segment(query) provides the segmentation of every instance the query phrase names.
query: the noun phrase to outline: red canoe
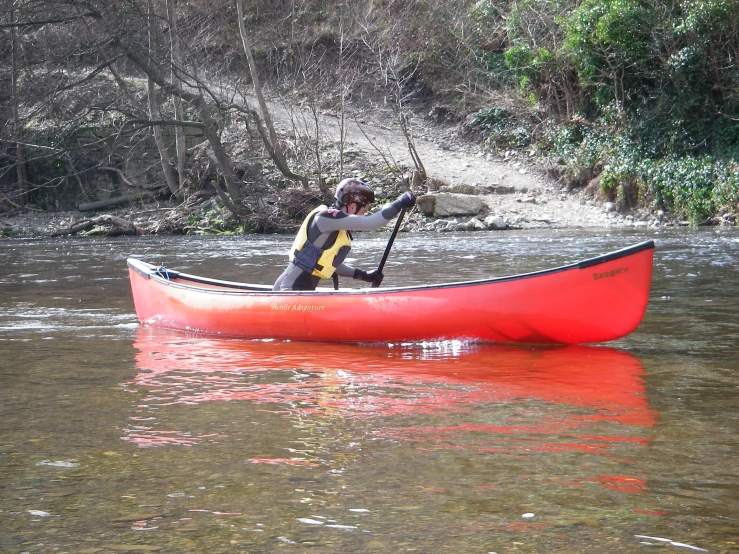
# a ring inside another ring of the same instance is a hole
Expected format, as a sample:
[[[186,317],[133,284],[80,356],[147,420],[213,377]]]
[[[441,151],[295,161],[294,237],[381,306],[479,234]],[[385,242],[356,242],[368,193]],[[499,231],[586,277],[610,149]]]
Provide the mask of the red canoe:
[[[493,342],[584,344],[615,340],[632,332],[642,320],[648,303],[652,270],[654,242],[648,241],[619,251],[558,268],[501,278],[426,286],[333,290],[326,289],[308,292],[272,292],[271,287],[216,280],[167,270],[133,259],[127,261],[137,315],[143,324],[204,334],[249,338],[349,342],[405,342],[446,339]]]

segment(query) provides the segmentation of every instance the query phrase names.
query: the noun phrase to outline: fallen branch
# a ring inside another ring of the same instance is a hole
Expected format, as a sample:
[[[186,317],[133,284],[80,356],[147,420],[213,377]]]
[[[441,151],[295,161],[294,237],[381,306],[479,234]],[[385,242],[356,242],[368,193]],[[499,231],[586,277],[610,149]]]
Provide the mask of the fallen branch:
[[[101,215],[90,219],[84,219],[76,223],[67,229],[57,231],[51,234],[52,237],[57,237],[75,234],[92,228],[98,225],[111,226],[107,233],[108,236],[134,235],[138,234],[138,230],[132,222],[120,217],[109,215]]]

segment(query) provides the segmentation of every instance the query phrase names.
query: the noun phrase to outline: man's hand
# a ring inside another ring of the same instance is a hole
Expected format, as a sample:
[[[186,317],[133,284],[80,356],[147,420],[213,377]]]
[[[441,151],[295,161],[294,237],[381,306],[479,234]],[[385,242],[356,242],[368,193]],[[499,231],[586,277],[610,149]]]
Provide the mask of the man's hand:
[[[398,201],[402,207],[406,208],[410,208],[414,206],[416,202],[416,197],[412,192],[408,191],[398,197]]]
[[[370,272],[366,272],[360,269],[355,269],[354,275],[354,279],[359,279],[366,282],[372,283],[372,287],[379,287],[384,277],[383,273],[376,270]]]
[[[369,282],[371,282],[373,287],[379,287],[384,277],[383,273],[377,270],[373,270],[367,274],[368,279],[369,277]]]

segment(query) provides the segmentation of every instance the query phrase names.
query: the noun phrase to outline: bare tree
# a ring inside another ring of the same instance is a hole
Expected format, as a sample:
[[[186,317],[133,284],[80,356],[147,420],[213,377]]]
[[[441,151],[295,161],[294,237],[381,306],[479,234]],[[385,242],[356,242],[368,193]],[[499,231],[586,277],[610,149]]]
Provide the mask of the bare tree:
[[[171,53],[171,61],[172,65],[171,78],[173,84],[179,92],[182,90],[182,81],[178,75],[176,69],[182,66],[181,42],[179,32],[177,5],[177,0],[166,0],[167,6],[167,18],[169,29]],[[180,190],[184,190],[184,183],[186,172],[186,158],[187,152],[186,135],[182,126],[175,126],[175,133],[177,160],[177,165]],[[176,120],[185,121],[185,116],[183,104],[181,96],[177,95],[172,95]]]
[[[279,170],[287,177],[300,181],[307,188],[309,179],[304,175],[296,173],[289,167],[279,140],[265,99],[263,94],[262,87],[249,39],[244,24],[243,0],[236,0],[238,19],[238,25],[244,51],[246,55],[255,93],[260,109],[264,125],[254,111],[249,114],[254,118],[265,145],[272,159]]]
[[[17,180],[17,190],[19,194],[20,206],[25,206],[28,186],[28,174],[25,157],[24,145],[22,139],[22,124],[20,114],[20,89],[19,84],[20,62],[20,46],[18,34],[16,27],[16,14],[15,5],[13,5],[10,12],[11,58],[11,88],[12,122],[13,136],[15,143],[15,165]]]
[[[377,62],[382,79],[382,83],[391,101],[391,105],[394,111],[406,143],[407,149],[415,168],[424,183],[428,180],[428,175],[415,145],[412,125],[410,119],[411,112],[408,105],[417,92],[414,86],[414,82],[417,76],[418,65],[410,67],[407,63],[399,48],[388,52],[384,50],[381,46],[375,45],[375,50],[377,54]]]
[[[172,170],[171,159],[162,135],[161,126],[153,123],[152,128],[155,143],[160,156],[163,173],[168,187],[173,195],[179,199],[182,197],[182,191],[175,181],[174,175]],[[148,15],[147,19],[149,39],[149,55],[150,59],[154,60],[158,59],[159,53],[158,54],[159,30],[153,0],[147,0]],[[161,119],[156,89],[156,85],[150,74],[147,80],[148,100],[150,118],[154,121]]]

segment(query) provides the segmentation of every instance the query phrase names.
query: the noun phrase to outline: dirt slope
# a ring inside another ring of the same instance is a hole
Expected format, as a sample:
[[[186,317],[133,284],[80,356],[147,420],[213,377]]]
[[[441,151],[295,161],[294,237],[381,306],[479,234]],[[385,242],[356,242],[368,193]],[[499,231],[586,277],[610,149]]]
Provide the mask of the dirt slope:
[[[521,228],[555,227],[560,228],[593,228],[643,226],[647,224],[636,215],[623,215],[612,212],[613,206],[596,202],[585,196],[582,190],[568,192],[529,161],[527,153],[509,152],[503,156],[483,152],[482,145],[471,143],[459,137],[457,126],[435,124],[416,118],[413,122],[414,143],[430,178],[441,180],[449,185],[473,185],[487,190],[493,185],[506,193],[486,194],[482,196],[491,214],[503,216],[510,225]],[[378,121],[374,116],[374,124],[352,122],[348,124],[347,140],[353,147],[371,153],[380,148],[391,153],[396,161],[412,168],[412,163],[405,140],[400,131]],[[330,125],[330,121],[324,121],[323,125]]]

